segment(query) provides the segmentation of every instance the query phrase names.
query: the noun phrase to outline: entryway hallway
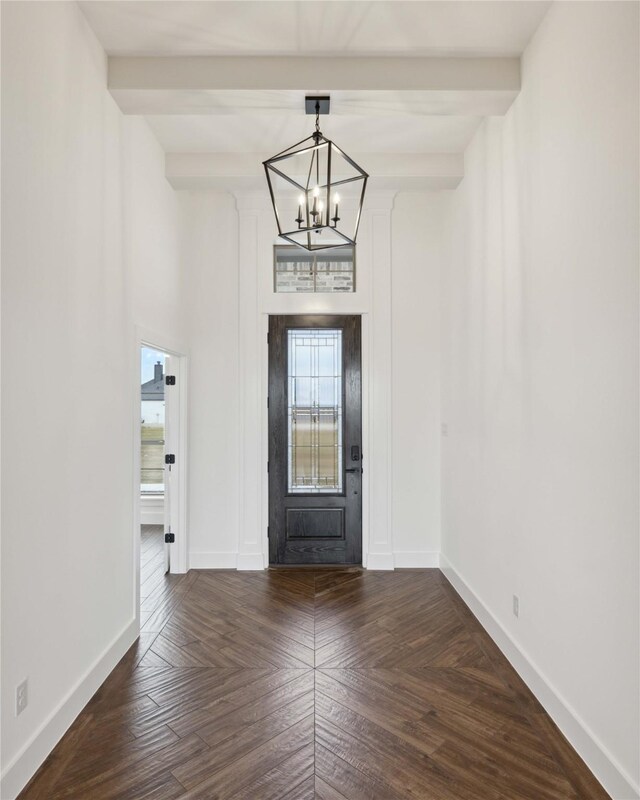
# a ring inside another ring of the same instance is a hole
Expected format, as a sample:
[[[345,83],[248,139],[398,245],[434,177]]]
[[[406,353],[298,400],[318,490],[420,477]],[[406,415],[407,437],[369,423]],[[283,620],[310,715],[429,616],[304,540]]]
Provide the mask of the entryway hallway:
[[[608,797],[439,570],[377,572],[356,569],[281,569],[258,573],[191,570],[187,575],[167,575],[154,589],[157,601],[140,637],[88,705],[19,798],[115,800],[377,800],[603,800]]]

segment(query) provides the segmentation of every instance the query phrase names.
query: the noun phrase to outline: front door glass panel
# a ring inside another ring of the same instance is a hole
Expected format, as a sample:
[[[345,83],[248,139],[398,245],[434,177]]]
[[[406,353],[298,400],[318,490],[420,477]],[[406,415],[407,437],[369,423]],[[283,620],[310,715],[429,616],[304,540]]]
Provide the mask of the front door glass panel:
[[[288,329],[288,351],[287,411],[288,419],[288,493],[339,494],[343,492],[343,406],[342,375],[342,331],[338,329]]]

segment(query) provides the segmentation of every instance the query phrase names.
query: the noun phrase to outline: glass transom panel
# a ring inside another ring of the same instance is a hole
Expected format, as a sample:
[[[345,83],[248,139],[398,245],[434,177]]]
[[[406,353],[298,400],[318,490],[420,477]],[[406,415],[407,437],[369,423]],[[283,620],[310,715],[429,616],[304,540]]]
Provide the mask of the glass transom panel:
[[[342,493],[343,469],[342,334],[341,329],[289,329],[287,333],[288,343],[288,398],[287,407],[288,423],[288,493]]]
[[[355,291],[355,245],[349,245],[339,248],[334,248],[317,253],[309,252],[297,246],[285,245],[274,245],[274,292],[279,293],[351,293]]]

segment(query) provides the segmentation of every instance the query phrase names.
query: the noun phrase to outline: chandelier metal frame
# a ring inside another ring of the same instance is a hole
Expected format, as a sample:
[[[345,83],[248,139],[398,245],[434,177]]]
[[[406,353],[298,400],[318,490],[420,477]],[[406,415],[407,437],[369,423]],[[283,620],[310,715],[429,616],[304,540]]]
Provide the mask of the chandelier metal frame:
[[[369,176],[358,164],[320,131],[319,119],[320,113],[329,113],[329,96],[306,96],[305,101],[306,113],[315,113],[315,131],[309,136],[263,162],[270,195],[276,219],[279,236],[289,242],[310,251],[355,244],[360,221],[366,187]],[[340,220],[338,195],[332,193],[336,187],[361,182],[355,225],[352,237],[338,228]],[[283,225],[276,198],[273,182],[276,177],[282,179],[303,194],[298,203],[297,228],[289,229],[289,225]],[[300,183],[284,172],[286,160],[310,154],[310,164],[305,184]],[[332,180],[332,165],[337,157],[342,157],[357,174],[346,179]],[[324,244],[321,237],[322,231],[328,229],[341,240],[337,242]],[[326,165],[320,166],[320,154],[326,147]],[[303,241],[292,237],[304,234]],[[331,205],[333,201],[333,216],[331,216]]]

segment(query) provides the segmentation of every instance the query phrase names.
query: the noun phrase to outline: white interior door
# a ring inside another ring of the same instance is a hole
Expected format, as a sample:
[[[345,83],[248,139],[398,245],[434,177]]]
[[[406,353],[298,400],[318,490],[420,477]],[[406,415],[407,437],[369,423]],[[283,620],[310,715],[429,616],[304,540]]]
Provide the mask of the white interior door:
[[[165,449],[164,484],[165,571],[172,571],[172,564],[176,563],[177,548],[175,540],[179,534],[178,527],[179,520],[180,472],[178,461],[180,454],[180,394],[179,390],[180,382],[180,358],[173,356],[167,355],[165,359]]]

